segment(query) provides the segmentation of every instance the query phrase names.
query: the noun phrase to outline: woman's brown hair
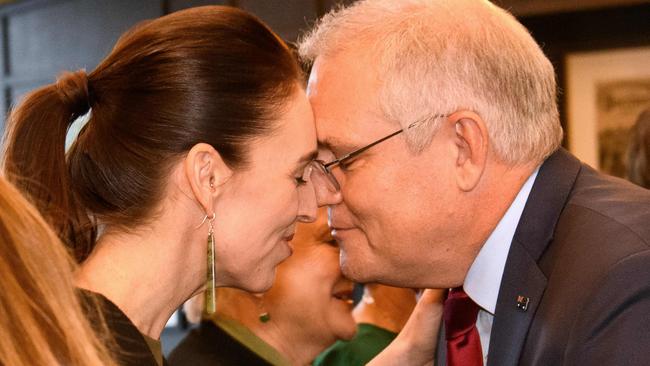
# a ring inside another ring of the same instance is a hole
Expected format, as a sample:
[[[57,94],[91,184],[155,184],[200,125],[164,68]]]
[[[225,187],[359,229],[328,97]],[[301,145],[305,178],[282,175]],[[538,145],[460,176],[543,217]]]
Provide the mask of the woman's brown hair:
[[[72,273],[76,265],[61,242],[35,209],[5,179],[0,177],[0,315],[0,365],[114,365],[114,363],[88,323],[75,292]]]
[[[3,168],[9,177],[37,206],[71,248],[78,262],[84,260],[93,248],[96,236],[97,222],[129,228],[145,223],[155,214],[171,165],[197,143],[204,142],[212,145],[232,169],[245,168],[247,163],[247,142],[254,138],[271,134],[275,128],[273,124],[302,80],[302,73],[290,49],[256,17],[235,8],[209,6],[184,10],[140,25],[122,36],[110,54],[88,76],[82,71],[64,74],[59,80],[28,95],[9,117]],[[64,153],[64,142],[70,123],[90,110],[89,120],[68,152]]]

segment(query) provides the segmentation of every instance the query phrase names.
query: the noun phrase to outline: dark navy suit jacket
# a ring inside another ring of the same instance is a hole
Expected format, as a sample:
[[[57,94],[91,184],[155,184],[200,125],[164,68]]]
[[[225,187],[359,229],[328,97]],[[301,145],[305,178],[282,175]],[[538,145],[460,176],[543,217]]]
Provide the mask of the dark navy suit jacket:
[[[547,159],[541,167],[513,238],[499,292],[490,341],[487,366],[536,365],[650,365],[650,192],[625,181],[598,173],[561,148]],[[445,365],[444,339],[441,339],[436,364]],[[519,295],[529,299],[526,311],[517,306]]]

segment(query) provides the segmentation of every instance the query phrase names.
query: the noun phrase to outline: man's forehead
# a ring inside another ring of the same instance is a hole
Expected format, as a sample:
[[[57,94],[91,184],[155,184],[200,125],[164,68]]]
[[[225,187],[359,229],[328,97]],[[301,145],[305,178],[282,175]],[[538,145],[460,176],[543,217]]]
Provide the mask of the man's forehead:
[[[318,141],[318,149],[326,149],[335,152],[337,155],[355,150],[368,143],[370,139],[378,138],[395,129],[395,127],[383,117],[383,114],[369,111],[359,118],[355,120],[348,120],[347,123],[329,123],[325,120],[322,120],[320,126],[321,130],[318,131],[318,123],[317,121]]]
[[[378,93],[379,83],[375,76],[369,68],[360,67],[359,63],[349,54],[340,54],[333,57],[317,57],[311,72],[308,88],[308,95],[313,108],[319,145],[319,148],[342,153],[347,152],[363,143],[385,119],[378,100]]]
[[[318,149],[334,150],[349,145],[350,136],[355,134],[354,130],[355,126],[343,115],[339,113],[330,115],[329,113],[325,112],[320,117],[315,119],[318,144]]]
[[[340,91],[341,86],[346,88],[370,85],[375,86],[380,82],[378,71],[376,67],[376,62],[368,59],[369,55],[361,51],[348,50],[330,54],[318,56],[314,61],[309,77],[307,91],[309,96],[325,92]]]

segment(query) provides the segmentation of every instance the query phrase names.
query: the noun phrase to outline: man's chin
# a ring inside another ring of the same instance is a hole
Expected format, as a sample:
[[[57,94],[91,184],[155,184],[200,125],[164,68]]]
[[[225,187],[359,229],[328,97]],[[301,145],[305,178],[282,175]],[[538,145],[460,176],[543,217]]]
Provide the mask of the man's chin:
[[[355,258],[346,255],[342,252],[340,260],[341,271],[345,277],[355,282],[362,283],[374,282],[374,270],[372,266],[359,260],[355,260]]]
[[[341,273],[347,278],[358,283],[375,283],[389,286],[400,287],[414,287],[413,284],[418,282],[416,279],[405,277],[403,271],[389,271],[385,270],[390,266],[386,263],[382,264],[372,263],[362,260],[355,260],[356,256],[347,256],[342,252],[340,259]],[[363,259],[367,259],[367,256],[362,256]]]

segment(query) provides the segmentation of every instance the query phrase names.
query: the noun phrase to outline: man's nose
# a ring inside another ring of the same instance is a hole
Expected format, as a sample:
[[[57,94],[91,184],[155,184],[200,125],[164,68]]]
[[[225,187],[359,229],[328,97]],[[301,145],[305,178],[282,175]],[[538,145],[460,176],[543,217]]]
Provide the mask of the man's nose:
[[[316,197],[316,200],[318,207],[329,205],[335,205],[342,202],[342,195],[340,190],[333,190],[331,183],[326,181],[327,178],[319,174],[312,174],[312,181]]]

